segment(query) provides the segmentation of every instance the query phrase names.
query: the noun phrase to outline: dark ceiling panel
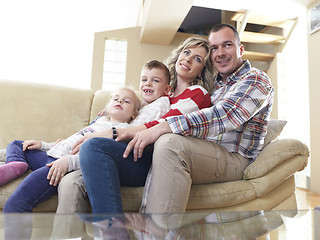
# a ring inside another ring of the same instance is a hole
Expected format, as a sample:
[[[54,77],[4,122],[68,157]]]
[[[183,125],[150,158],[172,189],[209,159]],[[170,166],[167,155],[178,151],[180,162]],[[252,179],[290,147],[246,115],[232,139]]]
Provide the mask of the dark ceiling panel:
[[[182,23],[178,31],[181,32],[196,34],[200,34],[207,35],[208,33],[214,25],[220,23],[221,21],[221,10],[202,7],[192,6],[192,7]]]

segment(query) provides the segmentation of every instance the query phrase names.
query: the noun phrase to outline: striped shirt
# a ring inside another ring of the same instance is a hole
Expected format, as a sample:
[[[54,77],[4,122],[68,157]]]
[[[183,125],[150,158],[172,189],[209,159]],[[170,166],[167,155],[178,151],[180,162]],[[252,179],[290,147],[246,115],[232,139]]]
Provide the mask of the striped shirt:
[[[228,77],[226,83],[223,83],[219,74],[216,83],[216,87],[214,92],[211,97],[212,106],[201,110],[180,116],[176,116],[168,117],[167,120],[173,133],[199,138],[203,138],[221,145],[226,148],[229,152],[236,152],[247,158],[254,160],[262,150],[268,122],[272,108],[273,98],[273,88],[267,75],[263,72],[251,66],[247,59],[241,67]]]
[[[176,116],[185,114],[199,110],[203,108],[211,107],[210,96],[206,89],[199,85],[193,85],[185,89],[182,93],[177,96],[172,96],[172,94],[169,98],[170,102],[170,110],[158,120],[152,121],[144,125],[148,128],[149,128],[158,124],[163,121],[165,121],[165,117],[166,118],[170,116]]]

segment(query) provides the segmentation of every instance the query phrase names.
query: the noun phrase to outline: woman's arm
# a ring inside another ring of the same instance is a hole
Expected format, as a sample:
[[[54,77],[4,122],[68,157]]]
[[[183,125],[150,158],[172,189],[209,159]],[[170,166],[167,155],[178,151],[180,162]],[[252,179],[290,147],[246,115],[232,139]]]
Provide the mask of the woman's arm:
[[[113,138],[112,130],[111,129],[107,129],[107,130],[100,132],[95,132],[91,134],[88,134],[84,136],[79,140],[78,140],[72,148],[71,155],[74,155],[78,153],[82,144],[87,140],[91,138],[99,137],[102,138]],[[118,139],[120,136],[122,141],[127,141],[133,138],[137,132],[138,132],[143,130],[147,128],[143,125],[138,125],[138,126],[127,128],[121,128],[117,129],[117,133]]]

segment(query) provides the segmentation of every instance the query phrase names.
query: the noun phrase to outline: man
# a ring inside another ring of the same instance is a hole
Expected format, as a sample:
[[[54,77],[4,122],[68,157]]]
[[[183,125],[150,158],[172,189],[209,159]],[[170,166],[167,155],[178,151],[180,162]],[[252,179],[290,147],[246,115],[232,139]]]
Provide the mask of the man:
[[[211,57],[212,62],[218,73],[215,85],[215,90],[211,97],[212,107],[185,115],[169,117],[165,122],[144,131],[136,133],[124,153],[126,157],[133,147],[136,161],[141,156],[144,148],[149,144],[155,142],[151,175],[152,183],[148,182],[149,187],[145,188],[146,213],[184,213],[190,193],[191,184],[198,184],[231,181],[242,179],[244,169],[253,161],[262,150],[265,136],[267,123],[269,119],[273,100],[273,88],[269,79],[265,73],[251,66],[248,60],[243,61],[242,56],[244,52],[244,48],[240,41],[237,30],[232,25],[218,24],[210,31],[209,40],[212,52]],[[117,140],[122,140],[131,136],[124,134]]]

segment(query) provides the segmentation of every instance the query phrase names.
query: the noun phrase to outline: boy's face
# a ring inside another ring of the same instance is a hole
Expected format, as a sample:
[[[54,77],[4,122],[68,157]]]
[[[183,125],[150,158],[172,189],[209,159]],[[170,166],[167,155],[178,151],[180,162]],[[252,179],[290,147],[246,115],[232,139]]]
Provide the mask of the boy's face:
[[[148,104],[159,98],[168,94],[170,90],[169,80],[165,73],[164,74],[164,70],[156,68],[152,68],[154,69],[143,69],[141,74],[140,89],[141,95],[142,97]]]
[[[132,93],[124,89],[120,89],[115,95],[114,94],[110,102],[107,107],[107,111],[109,115],[111,121],[116,122],[128,122],[132,120],[135,116],[134,117],[135,104],[134,99],[135,99]]]

